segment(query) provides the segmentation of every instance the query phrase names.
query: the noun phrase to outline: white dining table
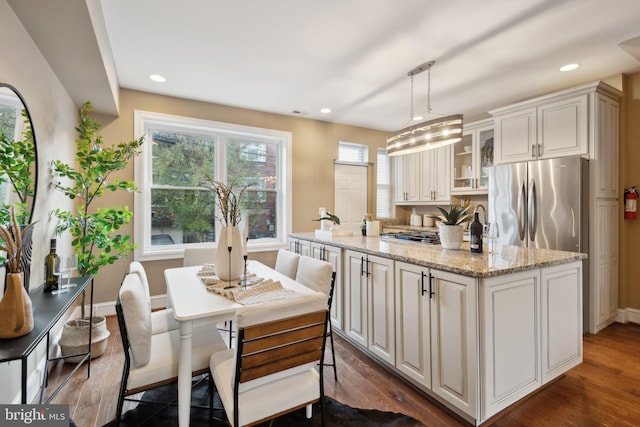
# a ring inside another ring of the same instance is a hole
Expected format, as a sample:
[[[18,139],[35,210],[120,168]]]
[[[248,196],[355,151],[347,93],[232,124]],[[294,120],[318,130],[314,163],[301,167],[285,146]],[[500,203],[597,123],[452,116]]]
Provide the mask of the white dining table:
[[[202,266],[193,266],[168,269],[164,272],[167,288],[167,292],[172,305],[175,319],[179,322],[180,343],[179,348],[178,373],[178,404],[179,426],[184,427],[189,425],[190,419],[192,367],[192,340],[193,320],[205,318],[217,321],[233,320],[236,312],[242,305],[219,294],[209,291],[197,274]],[[311,289],[279,273],[258,261],[248,261],[247,266],[247,271],[260,277],[281,282],[284,287],[301,294],[314,293]],[[212,321],[210,327],[216,327]]]

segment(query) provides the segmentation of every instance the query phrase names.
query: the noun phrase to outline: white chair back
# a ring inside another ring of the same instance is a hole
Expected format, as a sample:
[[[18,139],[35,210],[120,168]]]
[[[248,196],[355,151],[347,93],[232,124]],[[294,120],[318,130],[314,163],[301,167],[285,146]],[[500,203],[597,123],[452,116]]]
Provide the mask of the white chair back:
[[[216,262],[217,252],[217,247],[195,247],[191,248],[185,248],[184,253],[183,267],[196,266],[206,264],[211,264]]]
[[[147,296],[139,275],[134,273],[129,273],[125,277],[119,291],[119,298],[121,304],[133,361],[132,366],[137,367],[144,366],[149,362],[151,351],[152,327],[150,302]]]
[[[145,269],[141,263],[136,261],[130,263],[128,272],[137,274],[140,278],[140,280],[145,290],[147,296],[150,300],[150,290],[148,280]]]
[[[333,267],[330,263],[306,256],[301,256],[299,261],[295,280],[300,283],[318,292],[321,292],[328,296],[330,292],[331,283],[332,279]]]
[[[279,249],[278,252],[274,269],[278,272],[292,279],[295,279],[299,261],[300,255],[290,251],[283,249]]]

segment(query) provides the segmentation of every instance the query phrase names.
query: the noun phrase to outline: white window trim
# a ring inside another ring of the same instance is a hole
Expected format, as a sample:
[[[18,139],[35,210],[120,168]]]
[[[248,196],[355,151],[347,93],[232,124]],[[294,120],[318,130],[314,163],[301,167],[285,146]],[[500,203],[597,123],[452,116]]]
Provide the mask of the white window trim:
[[[136,139],[145,136],[145,144],[149,144],[145,130],[145,123],[156,121],[163,123],[170,122],[180,125],[181,129],[188,128],[207,133],[213,132],[245,137],[254,137],[260,140],[276,140],[281,141],[278,152],[280,157],[279,165],[286,166],[278,168],[278,180],[281,186],[279,198],[284,198],[284,203],[278,203],[276,209],[284,206],[284,212],[278,211],[277,220],[278,237],[272,241],[261,243],[249,243],[249,252],[273,251],[286,247],[287,235],[291,233],[292,223],[292,169],[291,151],[292,145],[292,136],[291,132],[247,126],[146,111],[134,110],[134,135]],[[134,178],[138,190],[134,196],[134,242],[138,245],[133,254],[136,261],[147,261],[182,258],[184,254],[184,249],[187,245],[181,244],[173,245],[169,248],[161,246],[151,246],[151,221],[146,219],[151,217],[145,214],[151,211],[150,181],[151,159],[150,151],[144,146],[141,155],[135,157],[134,166]],[[224,162],[216,162],[220,167],[216,169],[216,174],[224,174]],[[210,246],[211,242],[200,244],[189,244],[188,247],[199,246]],[[217,149],[215,155],[219,158],[223,150]]]

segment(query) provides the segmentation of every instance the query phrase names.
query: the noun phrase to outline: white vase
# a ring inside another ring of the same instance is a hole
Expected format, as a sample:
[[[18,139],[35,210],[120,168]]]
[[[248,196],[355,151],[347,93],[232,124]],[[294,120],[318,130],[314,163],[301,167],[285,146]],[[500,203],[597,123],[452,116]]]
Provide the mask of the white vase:
[[[464,231],[463,225],[449,225],[438,223],[440,241],[443,249],[448,249],[455,250],[459,249],[462,244]]]
[[[231,243],[229,246],[228,239],[229,233],[228,226],[223,226],[221,230],[220,238],[218,240],[218,246],[216,260],[216,276],[223,281],[228,281],[238,279],[242,277],[244,267],[243,252],[243,247],[240,229],[236,226],[231,226]],[[231,252],[227,249],[231,246]]]

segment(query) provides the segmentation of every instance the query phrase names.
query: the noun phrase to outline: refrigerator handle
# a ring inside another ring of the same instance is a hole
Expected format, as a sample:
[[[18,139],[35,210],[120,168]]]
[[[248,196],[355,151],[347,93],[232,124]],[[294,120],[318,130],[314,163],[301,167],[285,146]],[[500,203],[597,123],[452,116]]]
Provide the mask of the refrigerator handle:
[[[519,196],[518,201],[518,206],[517,210],[518,220],[517,222],[519,235],[521,241],[524,241],[526,237],[526,217],[525,213],[526,205],[526,194],[525,183],[523,182],[521,187]]]
[[[537,192],[536,187],[535,180],[533,180],[531,186],[530,196],[529,201],[529,210],[528,214],[529,230],[529,240],[534,242],[537,229]]]

